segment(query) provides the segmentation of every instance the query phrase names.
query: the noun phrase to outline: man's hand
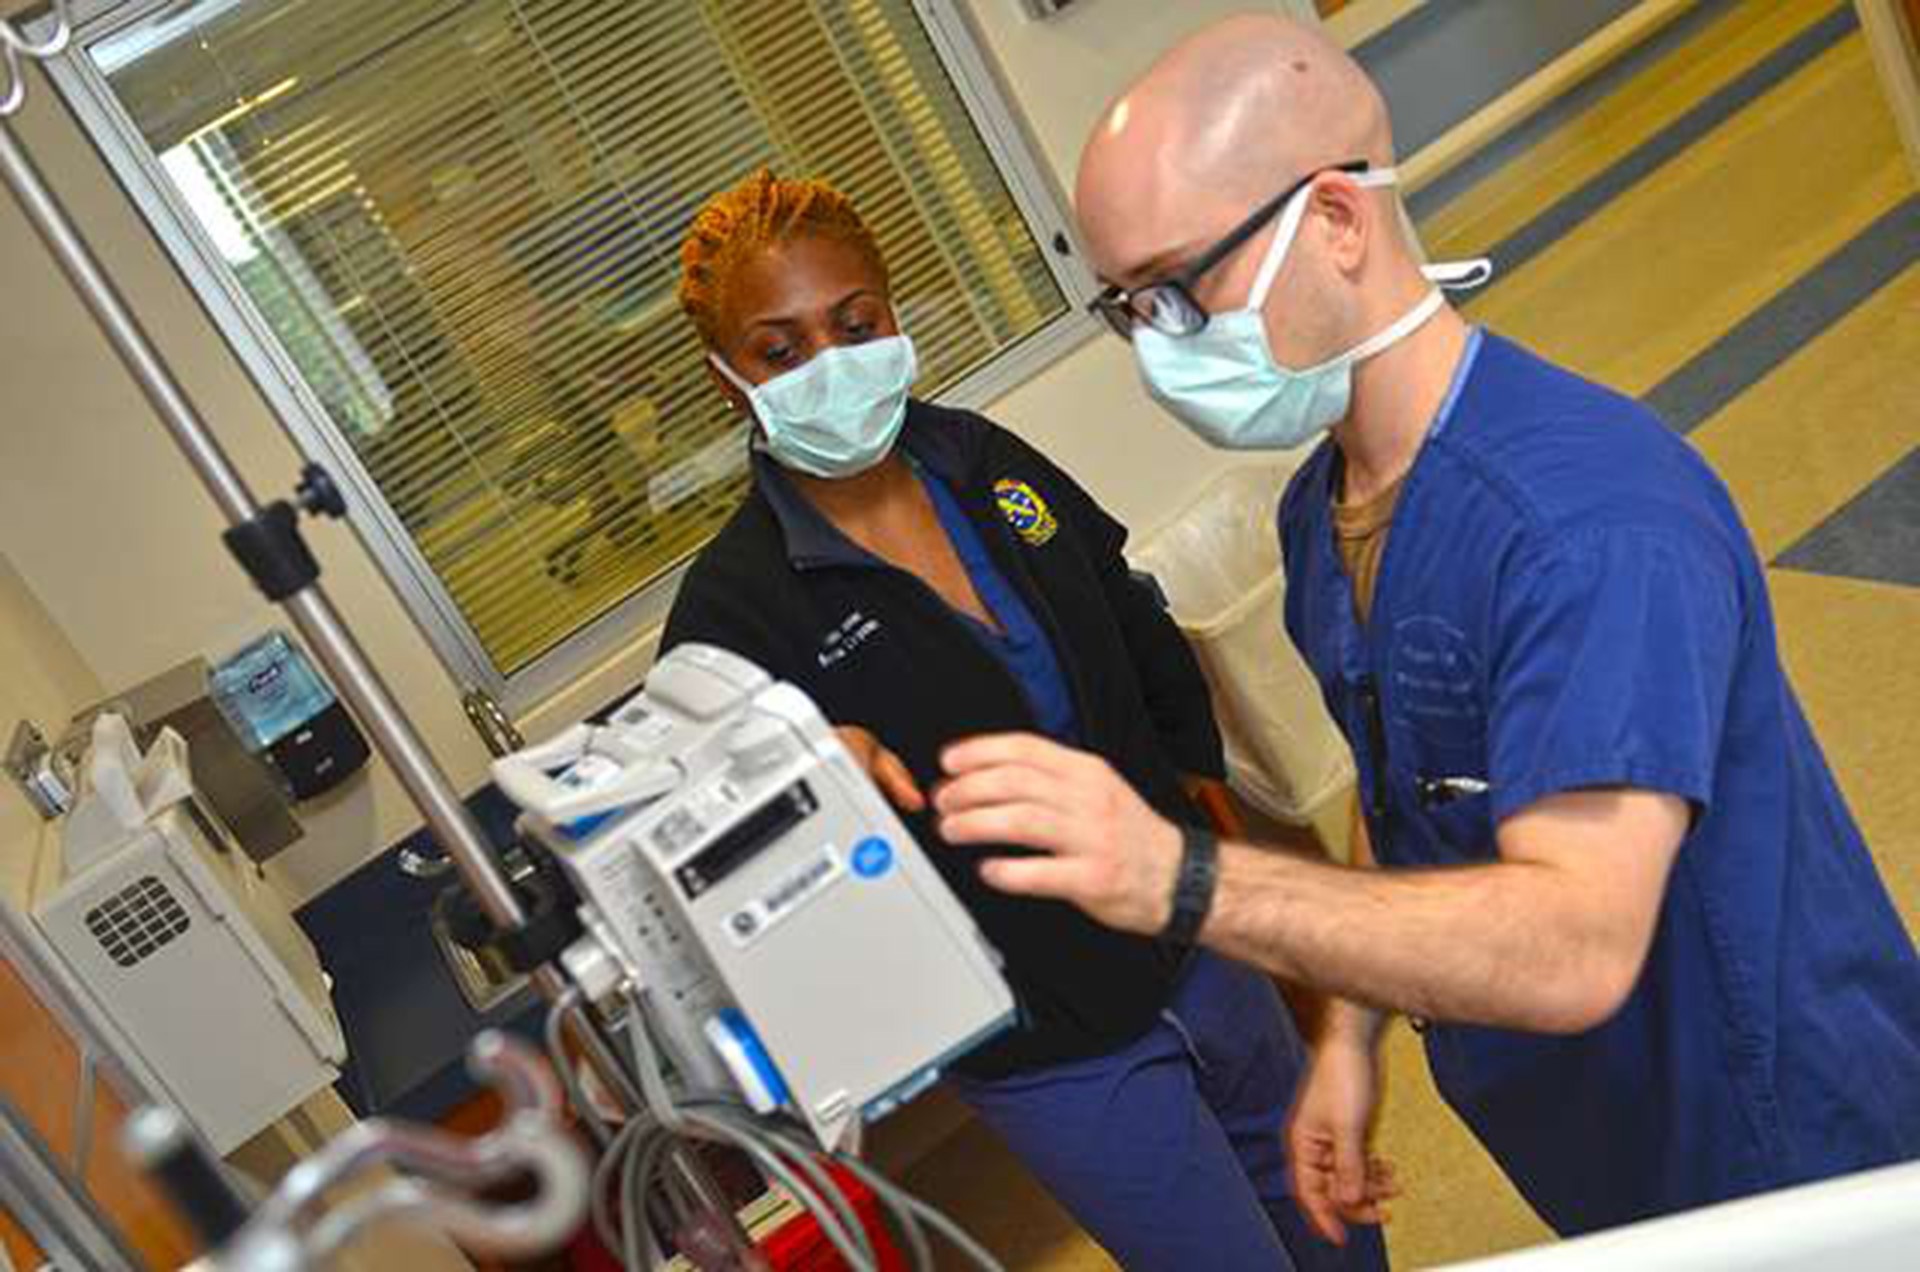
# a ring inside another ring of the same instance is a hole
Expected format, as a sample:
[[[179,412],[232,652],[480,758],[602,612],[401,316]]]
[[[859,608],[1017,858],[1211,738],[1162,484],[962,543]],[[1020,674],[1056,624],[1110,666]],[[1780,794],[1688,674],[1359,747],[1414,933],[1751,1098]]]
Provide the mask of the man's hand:
[[[907,766],[896,754],[881,744],[869,730],[858,726],[835,726],[835,732],[856,761],[887,798],[900,810],[909,813],[918,813],[927,807],[925,797]]]
[[[1365,1041],[1335,1032],[1314,1049],[1312,1062],[1297,1094],[1286,1131],[1294,1199],[1311,1226],[1325,1239],[1344,1246],[1349,1223],[1380,1224],[1388,1218],[1383,1203],[1397,1194],[1390,1164],[1368,1156],[1368,1145],[1381,1087],[1376,1049]]]
[[[1181,831],[1149,807],[1105,761],[1032,734],[982,736],[953,746],[943,755],[943,766],[951,778],[934,793],[942,837],[954,844],[1013,844],[1042,850],[1051,856],[1036,858],[996,858],[981,862],[980,875],[990,885],[1005,892],[1067,900],[1109,926],[1146,935],[1158,934],[1168,922],[1181,851]]]

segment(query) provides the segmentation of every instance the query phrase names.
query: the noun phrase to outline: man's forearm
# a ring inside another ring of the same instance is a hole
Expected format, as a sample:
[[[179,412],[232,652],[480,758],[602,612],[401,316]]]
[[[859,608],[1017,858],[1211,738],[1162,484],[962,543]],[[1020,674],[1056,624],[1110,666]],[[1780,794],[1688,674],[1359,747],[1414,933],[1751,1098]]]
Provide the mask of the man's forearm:
[[[1148,936],[1168,930],[1183,892],[1183,870],[1198,870],[1186,884],[1214,884],[1201,941],[1233,957],[1363,1004],[1441,1019],[1548,1032],[1585,1031],[1609,1018],[1633,990],[1657,929],[1667,878],[1690,826],[1693,807],[1679,795],[1623,787],[1570,791],[1544,797],[1501,820],[1496,833],[1497,862],[1448,868],[1382,871],[1308,861],[1234,842],[1197,854],[1179,827],[1157,812],[1104,760],[1033,735],[991,735],[954,744],[942,757],[949,779],[936,793],[941,835],[953,846],[1021,842],[1041,850],[1037,856],[991,858],[978,863],[982,880],[1005,893],[1066,899],[1109,927]]]
[[[1510,862],[1439,870],[1385,872],[1312,863],[1238,844],[1222,845],[1219,888],[1201,940],[1219,952],[1350,1000],[1342,1014],[1347,1024],[1380,1024],[1346,1012],[1387,1009],[1437,1019],[1554,1032],[1581,1030],[1596,1023],[1595,950],[1578,912],[1540,865]]]
[[[1370,1051],[1377,1044],[1391,1017],[1391,1012],[1328,994],[1317,1041],[1325,1040],[1345,1040]],[[1368,828],[1357,791],[1350,801],[1348,821],[1347,862],[1356,869],[1372,869],[1378,866],[1372,852]]]

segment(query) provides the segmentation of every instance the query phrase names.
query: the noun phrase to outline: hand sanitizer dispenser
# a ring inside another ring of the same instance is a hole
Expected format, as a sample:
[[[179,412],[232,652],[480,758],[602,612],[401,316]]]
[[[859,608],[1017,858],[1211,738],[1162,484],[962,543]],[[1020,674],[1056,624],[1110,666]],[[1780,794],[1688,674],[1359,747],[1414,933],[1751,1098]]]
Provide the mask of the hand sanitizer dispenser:
[[[237,733],[281,775],[295,799],[306,800],[333,788],[363,766],[369,755],[367,743],[352,719],[300,649],[285,632],[274,629],[215,666],[211,680],[214,699]]]

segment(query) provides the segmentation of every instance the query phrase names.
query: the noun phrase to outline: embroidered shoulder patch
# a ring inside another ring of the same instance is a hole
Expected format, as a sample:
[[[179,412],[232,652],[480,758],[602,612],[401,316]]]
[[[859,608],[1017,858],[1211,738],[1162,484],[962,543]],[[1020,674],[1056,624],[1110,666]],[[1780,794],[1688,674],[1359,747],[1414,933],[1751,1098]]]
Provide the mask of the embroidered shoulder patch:
[[[1044,499],[1026,482],[1004,477],[995,484],[996,499],[1000,509],[1016,533],[1031,546],[1043,546],[1058,532],[1058,523]]]

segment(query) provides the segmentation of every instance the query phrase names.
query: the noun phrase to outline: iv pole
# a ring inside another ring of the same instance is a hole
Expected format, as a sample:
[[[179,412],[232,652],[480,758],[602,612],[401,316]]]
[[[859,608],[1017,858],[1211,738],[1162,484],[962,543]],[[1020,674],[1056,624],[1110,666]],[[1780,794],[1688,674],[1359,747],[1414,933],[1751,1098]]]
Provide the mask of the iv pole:
[[[0,118],[0,171],[28,218],[230,525],[239,528],[269,524],[277,518],[261,507],[46,184],[6,120]],[[436,838],[450,853],[479,904],[497,925],[513,929],[523,925],[525,916],[507,881],[493,863],[489,847],[424,744],[338,614],[316,578],[277,599],[288,612],[421,812]],[[318,566],[308,561],[305,571],[317,576]]]
[[[319,584],[319,567],[297,528],[300,512],[342,518],[346,505],[324,468],[308,465],[292,503],[259,504],[16,136],[10,122],[27,97],[24,65],[61,55],[71,39],[70,0],[52,0],[59,29],[39,45],[20,36],[12,23],[0,17],[0,52],[6,74],[0,86],[0,176],[230,526],[222,539],[265,596],[284,608],[454,864],[485,916],[502,933],[524,932],[530,916],[448,779]],[[604,1031],[585,1009],[565,1012],[569,983],[551,962],[534,968],[528,977],[551,1008],[562,1011],[562,1023],[603,1086],[632,1116],[642,1109],[642,1096]],[[700,1208],[717,1218],[729,1247],[745,1252],[752,1244],[705,1163],[686,1148],[673,1152],[674,1173]]]
[[[319,567],[299,535],[296,508],[283,500],[262,508],[13,132],[10,120],[25,99],[24,64],[64,52],[70,33],[64,5],[57,4],[61,31],[42,45],[31,45],[0,19],[0,49],[10,74],[0,104],[0,173],[22,210],[232,529],[223,537],[262,591],[288,614],[459,871],[463,881],[489,920],[501,931],[520,931],[528,923],[525,908],[496,863],[486,840],[436,761],[318,582]],[[631,1109],[639,1108],[638,1093],[604,1035],[581,1014],[567,1015],[571,1033],[603,1084]],[[327,475],[315,465],[304,476],[298,497],[305,511],[342,517],[345,505]],[[559,971],[548,965],[534,969],[530,979],[549,1004],[559,1002],[567,987]]]

